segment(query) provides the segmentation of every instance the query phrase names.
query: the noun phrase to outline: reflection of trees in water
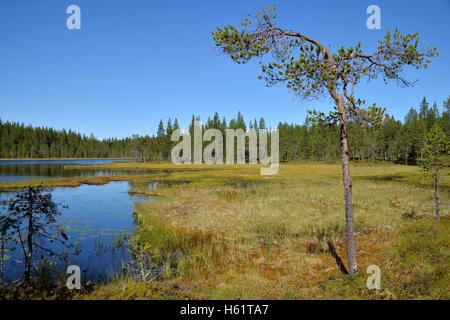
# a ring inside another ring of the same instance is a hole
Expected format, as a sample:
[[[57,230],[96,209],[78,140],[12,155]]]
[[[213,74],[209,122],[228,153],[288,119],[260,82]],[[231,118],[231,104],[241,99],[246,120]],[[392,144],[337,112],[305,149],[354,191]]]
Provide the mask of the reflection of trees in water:
[[[64,164],[18,164],[16,165],[5,165],[1,166],[0,170],[2,174],[13,175],[40,176],[56,176],[64,174]]]
[[[67,242],[69,239],[62,227],[57,222],[56,218],[60,215],[57,204],[53,201],[51,193],[47,192],[42,187],[28,187],[15,193],[12,198],[3,204],[8,208],[0,216],[1,249],[0,256],[0,281],[4,282],[6,252],[13,252],[17,250],[21,253],[16,263],[23,264],[24,268],[22,278],[17,281],[20,283],[30,284],[36,274],[45,275],[45,270],[49,268],[52,260],[58,260],[67,262],[69,257],[69,249],[74,249],[73,254],[79,254],[79,249],[75,246]],[[62,252],[56,252],[53,248],[55,242],[61,243],[63,249]],[[50,276],[52,272],[47,272]]]
[[[123,231],[113,235],[111,240],[105,240],[101,238],[102,234],[97,235],[100,237],[95,238],[94,247],[91,253],[87,259],[87,264],[82,267],[82,271],[85,279],[90,279],[96,282],[106,282],[116,276],[118,272],[122,272],[127,261],[130,250],[128,242],[132,235],[127,231]],[[106,269],[99,270],[101,269],[99,267],[107,265]],[[94,277],[90,273],[93,269]]]
[[[134,240],[132,235],[128,232],[123,232],[114,236],[112,241],[104,241],[101,239],[96,239],[95,248],[88,260],[87,266],[83,269],[83,273],[87,276],[92,263],[96,263],[101,264],[102,259],[110,259],[109,265],[113,266],[117,266],[117,262],[121,263],[118,269],[111,269],[109,274],[107,273],[97,275],[97,282],[107,281],[109,277],[117,279],[132,279],[135,281],[147,283],[164,276],[165,266],[164,262],[157,263],[152,255]]]
[[[64,221],[64,226],[71,230],[71,240],[57,221],[62,221],[61,209],[67,207],[55,203],[51,193],[40,187],[35,188],[26,188],[22,190],[5,194],[7,200],[0,203],[4,207],[0,211],[0,298],[4,287],[3,293],[22,288],[51,291],[56,288],[65,287],[67,276],[65,269],[69,264],[73,264],[74,255],[79,255],[81,243],[76,240],[76,233]],[[87,288],[94,283],[105,282],[121,276],[146,282],[151,281],[163,274],[163,266],[152,261],[152,257],[142,248],[131,240],[133,235],[129,232],[104,228],[104,230],[95,230],[95,242],[92,248],[87,242],[86,253],[76,259],[82,271],[83,288]]]

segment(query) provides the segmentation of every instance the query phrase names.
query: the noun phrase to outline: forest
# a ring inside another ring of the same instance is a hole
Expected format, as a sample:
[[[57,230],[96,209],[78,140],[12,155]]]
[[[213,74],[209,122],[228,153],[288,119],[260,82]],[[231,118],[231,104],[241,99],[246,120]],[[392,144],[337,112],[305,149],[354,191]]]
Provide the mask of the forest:
[[[33,127],[28,125],[0,120],[0,158],[128,158],[140,161],[158,161],[169,160],[171,147],[176,143],[169,140],[174,129],[181,128],[178,120],[169,120],[165,123],[161,119],[155,135],[133,136],[121,139],[111,138],[100,140],[93,135],[89,136],[69,130],[57,130],[45,127]],[[424,96],[418,108],[411,107],[402,122],[386,114],[379,126],[367,125],[356,118],[349,120],[350,157],[354,160],[381,161],[390,161],[407,164],[416,164],[422,156],[426,133],[435,123],[439,123],[450,140],[450,95],[440,108],[436,102],[430,104]],[[316,122],[309,114],[302,125],[283,122],[278,123],[280,138],[280,157],[281,161],[300,160],[316,160],[332,162],[339,158],[340,151],[339,138],[339,128],[337,124]],[[236,117],[228,121],[216,112],[203,125],[203,129],[216,128],[223,132],[227,129],[266,129],[266,124],[264,118],[247,122],[239,111]],[[188,130],[192,130],[194,121],[201,121],[200,117],[193,115]]]

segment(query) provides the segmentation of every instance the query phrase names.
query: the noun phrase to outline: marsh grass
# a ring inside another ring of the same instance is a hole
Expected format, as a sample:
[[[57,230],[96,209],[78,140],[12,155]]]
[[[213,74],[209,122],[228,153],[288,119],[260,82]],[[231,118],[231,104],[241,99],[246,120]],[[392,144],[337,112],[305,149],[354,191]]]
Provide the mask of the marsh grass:
[[[380,164],[376,165],[358,163],[353,166],[356,231],[361,276],[350,278],[340,274],[334,261],[327,251],[327,240],[333,241],[340,256],[345,258],[343,207],[340,166],[332,164],[283,164],[278,175],[270,177],[261,177],[257,169],[241,166],[217,168],[205,166],[204,170],[176,168],[171,174],[159,178],[173,182],[156,190],[161,196],[158,201],[138,205],[135,210],[141,224],[136,239],[165,270],[161,283],[176,283],[183,288],[183,294],[190,298],[305,298],[349,298],[382,299],[413,297],[423,298],[433,294],[427,286],[423,295],[406,292],[406,288],[394,285],[394,278],[400,275],[400,263],[394,266],[390,246],[404,226],[429,220],[432,215],[432,192],[416,167]],[[378,264],[385,268],[388,288],[380,292],[369,291],[365,285],[365,268],[371,264]],[[448,204],[449,179],[445,177],[443,197]],[[403,263],[414,270],[415,261],[406,259]],[[448,286],[448,281],[442,273],[435,276]],[[403,248],[413,256],[415,250]],[[448,205],[443,214],[448,217]]]
[[[136,204],[135,213],[139,226],[132,241],[148,252],[162,273],[152,284],[137,283],[129,279],[122,279],[98,288],[87,298],[162,298],[181,297],[198,299],[207,298],[273,298],[277,299],[352,298],[375,299],[446,297],[442,290],[449,287],[448,268],[448,244],[441,232],[436,240],[427,228],[433,214],[432,189],[417,167],[387,164],[354,163],[351,170],[353,181],[355,226],[360,274],[354,278],[340,275],[334,260],[327,251],[327,241],[332,240],[340,257],[345,258],[343,193],[340,164],[306,163],[283,163],[278,174],[274,176],[259,176],[259,166],[240,166],[176,165],[165,163],[115,163],[95,166],[104,169],[124,169],[143,170],[143,175],[75,179],[50,181],[52,185],[96,183],[127,179],[131,184],[130,192],[157,195],[157,201]],[[379,264],[385,277],[382,291],[369,291],[365,285],[365,269],[372,264]],[[447,230],[450,199],[450,176],[442,178],[443,229]],[[415,240],[421,229],[429,236]],[[149,183],[158,182],[156,190],[149,189]],[[150,169],[155,170],[152,175],[144,171]]]

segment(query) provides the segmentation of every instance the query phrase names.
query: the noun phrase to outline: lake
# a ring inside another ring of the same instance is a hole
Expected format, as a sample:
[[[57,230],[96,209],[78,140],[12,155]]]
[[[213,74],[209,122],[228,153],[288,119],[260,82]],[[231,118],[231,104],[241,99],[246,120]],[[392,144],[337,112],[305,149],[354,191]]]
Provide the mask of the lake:
[[[69,238],[68,243],[77,244],[81,252],[77,255],[70,256],[70,263],[81,266],[83,274],[83,280],[100,281],[108,281],[124,266],[129,262],[130,258],[126,237],[132,234],[136,227],[133,215],[134,206],[137,202],[151,201],[151,197],[142,195],[129,195],[130,186],[128,182],[111,182],[104,185],[83,185],[76,187],[58,187],[47,189],[52,194],[53,200],[57,203],[61,215],[57,217],[56,223],[62,226]],[[20,171],[19,177],[24,180],[34,179],[36,176],[49,178],[65,174],[63,169],[54,168],[66,164],[91,164],[108,163],[113,160],[92,160],[32,161],[10,161],[9,165],[1,164],[0,168],[4,168],[9,166],[25,168],[30,171]],[[5,275],[9,281],[17,279],[23,271],[23,264],[18,262],[23,259],[21,249],[15,247],[15,251],[7,252],[8,258],[5,264]],[[48,244],[53,251],[60,252],[64,251],[64,247],[58,242]],[[1,192],[0,201],[10,200],[15,192]],[[7,212],[6,206],[0,206],[0,215]],[[56,224],[48,227],[56,229]],[[91,170],[91,174],[99,173]]]
[[[85,168],[81,169],[72,169],[68,170],[64,169],[64,166],[69,165],[97,165],[113,163],[114,162],[126,161],[128,160],[105,159],[76,159],[72,160],[0,160],[0,182],[13,182],[30,180],[69,177],[105,176],[126,174],[128,172],[124,171],[89,169]]]

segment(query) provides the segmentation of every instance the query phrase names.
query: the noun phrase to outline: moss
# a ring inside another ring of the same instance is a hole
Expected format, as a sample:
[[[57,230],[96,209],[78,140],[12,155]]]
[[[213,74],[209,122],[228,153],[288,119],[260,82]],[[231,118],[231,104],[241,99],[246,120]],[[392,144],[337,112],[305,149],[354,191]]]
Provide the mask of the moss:
[[[124,300],[140,300],[145,299],[149,300],[188,299],[189,295],[182,291],[178,285],[167,283],[163,284],[154,282],[146,283],[138,282],[131,280],[118,280],[106,285],[100,286],[93,292],[88,295],[83,294],[74,297],[74,299],[78,299],[99,300],[103,299]]]
[[[450,299],[450,217],[445,217],[439,220],[431,219],[423,219],[407,224],[399,230],[399,234],[389,251],[388,256],[392,268],[388,270],[387,276],[390,288],[395,293],[398,298],[405,299],[417,298],[424,299]]]

